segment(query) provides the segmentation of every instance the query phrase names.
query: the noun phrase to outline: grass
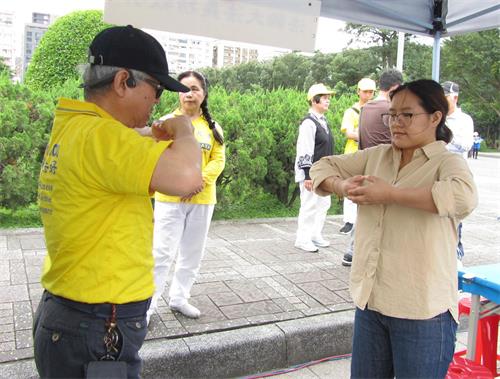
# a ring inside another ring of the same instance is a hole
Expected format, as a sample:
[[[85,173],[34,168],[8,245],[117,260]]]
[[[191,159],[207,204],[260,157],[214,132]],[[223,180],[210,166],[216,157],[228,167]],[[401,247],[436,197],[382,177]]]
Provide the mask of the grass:
[[[297,199],[291,207],[287,207],[271,196],[264,194],[244,202],[233,204],[221,204],[216,206],[213,218],[215,220],[245,219],[260,218],[268,218],[297,217],[299,209],[299,200]],[[31,205],[13,210],[0,207],[0,228],[26,228],[41,227],[42,225],[37,205],[32,203]],[[341,205],[335,197],[332,197],[332,205],[328,213],[330,215],[340,214],[342,211]]]

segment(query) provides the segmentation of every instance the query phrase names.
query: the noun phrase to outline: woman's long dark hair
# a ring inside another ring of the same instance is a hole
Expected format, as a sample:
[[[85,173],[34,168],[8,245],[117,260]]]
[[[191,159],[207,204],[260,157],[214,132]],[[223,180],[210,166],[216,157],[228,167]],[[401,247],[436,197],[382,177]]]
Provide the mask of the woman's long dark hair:
[[[207,82],[204,76],[200,73],[195,71],[189,70],[179,74],[177,79],[180,81],[185,78],[193,76],[200,82],[203,90],[205,94],[205,97],[203,101],[200,106],[202,111],[203,116],[207,122],[213,134],[215,139],[218,143],[222,145],[224,144],[224,140],[220,132],[217,130],[215,122],[212,118],[208,109],[208,88]]]
[[[391,101],[396,94],[402,91],[407,90],[419,98],[420,105],[430,114],[439,111],[442,113],[442,118],[436,129],[436,140],[441,140],[447,143],[451,141],[453,134],[452,132],[445,124],[449,108],[443,89],[440,84],[433,80],[427,79],[422,79],[402,84],[389,94]]]

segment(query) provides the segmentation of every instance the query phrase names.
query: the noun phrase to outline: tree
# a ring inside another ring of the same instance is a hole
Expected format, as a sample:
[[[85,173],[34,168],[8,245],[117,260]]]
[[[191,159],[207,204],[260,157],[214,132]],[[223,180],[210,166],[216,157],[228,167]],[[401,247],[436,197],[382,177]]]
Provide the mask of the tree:
[[[500,124],[500,55],[499,34],[498,29],[493,30],[471,33],[452,37],[444,42],[441,58],[441,77],[443,81],[448,80],[456,82],[460,85],[460,96],[459,100],[462,104],[462,108],[472,116],[476,128],[490,146],[498,144]]]
[[[78,64],[85,63],[87,59],[88,48],[95,35],[104,29],[111,26],[102,21],[102,11],[92,10],[88,11],[77,11],[60,18],[52,25],[48,29],[42,38],[39,45],[35,51],[26,73],[25,82],[31,89],[41,89],[46,90],[62,84],[68,79],[73,78],[78,78],[79,75],[76,68]]]
[[[4,57],[0,57],[0,75],[6,74],[8,77],[12,77],[12,71],[10,67],[5,63],[5,59]]]

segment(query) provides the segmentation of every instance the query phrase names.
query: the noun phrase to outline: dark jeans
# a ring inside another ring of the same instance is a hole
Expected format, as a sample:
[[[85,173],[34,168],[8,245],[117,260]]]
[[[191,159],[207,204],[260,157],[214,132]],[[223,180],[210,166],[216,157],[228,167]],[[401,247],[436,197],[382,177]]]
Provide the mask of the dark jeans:
[[[45,290],[35,315],[33,328],[35,361],[38,372],[41,378],[85,378],[86,365],[91,361],[99,360],[106,352],[104,341],[106,316],[100,312],[104,307],[95,306],[95,313],[89,313],[69,306]],[[120,310],[117,311],[117,326],[121,340],[121,347],[118,353],[117,360],[127,362],[127,378],[139,378],[142,363],[138,353],[142,345],[147,332],[146,313],[150,302],[130,303],[133,304],[144,304],[144,314],[127,317],[120,317]],[[81,304],[83,309],[93,306],[81,303],[75,303],[76,305]]]
[[[427,378],[444,378],[453,357],[457,324],[448,311],[430,319],[424,320],[412,320],[389,317],[368,309],[364,310],[357,308],[355,315],[351,372],[351,378]]]

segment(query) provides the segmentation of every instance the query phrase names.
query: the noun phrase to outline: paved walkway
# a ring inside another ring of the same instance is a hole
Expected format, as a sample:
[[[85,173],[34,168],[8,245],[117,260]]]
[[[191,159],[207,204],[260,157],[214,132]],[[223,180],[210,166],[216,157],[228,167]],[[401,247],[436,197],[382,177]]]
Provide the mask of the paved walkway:
[[[165,303],[161,303],[157,314],[153,315],[147,340],[172,339],[222,331],[276,323],[286,320],[304,319],[314,315],[326,314],[353,309],[348,289],[349,269],[340,264],[349,238],[337,233],[342,224],[341,216],[334,216],[327,219],[324,235],[331,240],[331,247],[320,250],[319,254],[301,252],[293,247],[297,219],[276,219],[241,221],[219,221],[212,224],[206,253],[199,276],[192,292],[192,303],[201,309],[202,315],[198,320],[191,320],[169,310]],[[2,363],[33,357],[31,330],[33,313],[38,303],[42,290],[39,282],[41,265],[46,252],[42,229],[15,230],[0,230],[0,375]],[[465,266],[500,262],[500,207],[500,160],[493,157],[482,157],[469,162],[480,191],[480,206],[464,223],[463,238],[466,251],[464,262]]]

